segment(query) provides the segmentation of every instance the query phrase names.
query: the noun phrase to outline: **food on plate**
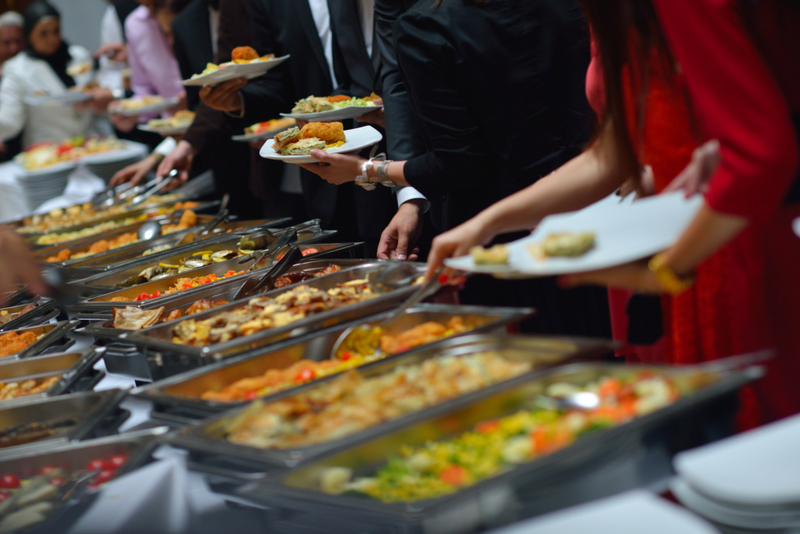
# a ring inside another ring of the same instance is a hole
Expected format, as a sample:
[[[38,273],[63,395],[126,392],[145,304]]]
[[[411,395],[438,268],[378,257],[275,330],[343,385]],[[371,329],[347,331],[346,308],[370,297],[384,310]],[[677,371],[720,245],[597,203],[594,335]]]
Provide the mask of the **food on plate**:
[[[217,252],[205,251],[195,252],[173,264],[161,263],[146,268],[138,274],[115,284],[115,286],[123,288],[132,287],[178,274],[182,274],[196,269],[245,255],[240,251],[226,250],[216,251]]]
[[[248,64],[256,62],[274,60],[275,54],[268,54],[260,57],[257,52],[251,47],[245,46],[243,47],[236,47],[232,52],[232,60],[218,65],[214,63],[207,63],[206,67],[201,73],[192,75],[192,79],[212,73],[222,68],[237,64]]]
[[[296,124],[296,120],[288,118],[289,119],[275,119],[255,124],[252,125],[244,129],[246,135],[251,135],[264,133],[291,127]]]
[[[18,312],[12,313],[7,310],[0,311],[0,327],[19,317],[35,309],[39,304],[33,303],[25,306]]]
[[[482,421],[460,436],[440,441],[430,441],[421,446],[401,446],[400,456],[392,456],[374,476],[352,480],[352,470],[342,467],[335,467],[320,476],[320,490],[334,494],[352,492],[386,502],[410,502],[448,495],[524,463],[566,447],[587,434],[617,426],[676,402],[683,392],[670,378],[647,372],[631,372],[620,377],[605,377],[580,387],[570,383],[551,384],[544,393],[549,396],[561,397],[575,392],[586,391],[598,394],[602,403],[598,408],[586,410],[555,411],[536,408],[524,409],[497,419]]]
[[[25,531],[46,520],[51,513],[75,496],[74,490],[82,481],[88,481],[88,486],[92,491],[113,479],[117,474],[118,470],[128,462],[128,456],[124,454],[115,454],[111,456],[94,459],[84,467],[70,469],[61,462],[57,465],[43,467],[36,473],[17,471],[18,474],[6,473],[0,479],[0,497],[0,533]]]
[[[45,142],[37,143],[29,147],[15,159],[27,170],[31,171],[43,169],[61,163],[76,160],[85,155],[110,151],[124,148],[124,144],[113,136],[106,137],[98,136],[89,137],[83,136],[79,136],[65,140],[61,143]]]
[[[535,259],[543,260],[549,257],[578,257],[584,254],[594,247],[595,243],[595,234],[592,232],[575,233],[567,232],[565,233],[558,233],[549,235],[541,242],[531,244],[527,247],[530,253]]]
[[[365,278],[337,284],[327,291],[303,285],[285,291],[275,296],[265,296],[253,298],[245,305],[233,310],[219,313],[207,319],[201,320],[188,319],[176,325],[173,329],[173,342],[186,345],[202,346],[226,342],[236,338],[251,335],[264,330],[288,325],[310,316],[358,303],[378,296]]]
[[[144,96],[125,99],[116,102],[116,107],[123,110],[130,111],[152,106],[160,105],[164,103],[164,98],[159,95],[144,95]]]
[[[230,425],[226,437],[229,442],[253,447],[282,449],[309,446],[343,438],[377,425],[515,377],[529,371],[532,366],[525,362],[513,362],[492,351],[462,356],[440,356],[417,364],[402,366],[386,374],[370,377],[353,370],[310,391],[268,404],[259,401],[253,404],[235,418]]]
[[[215,300],[201,299],[194,303],[185,310],[175,309],[165,316],[166,308],[162,307],[151,310],[142,310],[136,307],[114,308],[113,328],[128,330],[136,330],[143,329],[156,324],[167,322],[227,304],[229,302],[223,299]]]
[[[258,54],[252,47],[246,46],[241,46],[233,49],[231,56],[232,61],[237,62],[249,62],[259,58]]]
[[[81,259],[85,258],[119,248],[139,241],[137,232],[127,232],[113,238],[99,240],[86,247],[81,251],[74,251],[68,248],[60,251],[55,255],[48,257],[45,261],[50,263]],[[188,209],[184,211],[178,224],[166,224],[162,225],[162,234],[166,235],[191,228],[197,224],[197,215],[191,210]],[[121,226],[125,226],[127,224],[120,224],[116,226],[107,227],[106,230]],[[59,234],[62,236],[68,236],[76,233]],[[72,240],[72,239],[62,239],[60,242]],[[92,235],[99,232],[93,232],[86,235]],[[54,234],[49,234],[41,237],[48,237]],[[131,221],[132,219],[126,219],[125,221]],[[133,219],[133,221],[140,220],[142,219]]]
[[[53,377],[37,379],[35,378],[28,379],[22,382],[8,382],[0,383],[0,400],[7,400],[27,396],[34,395],[45,392],[58,382],[60,378],[58,375]]]
[[[314,149],[325,149],[343,145],[346,139],[342,123],[338,122],[325,123],[319,122],[312,122],[307,124],[301,129],[294,127],[276,135],[273,149],[278,153],[284,155],[307,155]]]
[[[148,128],[154,130],[162,130],[182,128],[190,126],[194,120],[195,116],[194,112],[187,110],[180,110],[171,117],[167,118],[161,118],[151,119],[147,124]]]
[[[38,336],[30,331],[21,333],[11,332],[0,335],[0,357],[10,356],[18,353],[26,349],[38,340]]]
[[[137,302],[161,297],[208,284],[242,274],[246,272],[229,270],[221,277],[212,273],[212,274],[190,278],[180,278],[170,287],[162,292],[158,291],[153,293],[143,292],[135,298],[121,297],[113,297],[110,302]]]
[[[66,70],[67,75],[72,77],[79,76],[83,74],[87,73],[91,70],[92,66],[91,62],[87,61],[84,61],[68,66]]]
[[[297,101],[292,111],[293,114],[298,114],[317,113],[350,107],[362,107],[377,106],[373,101],[381,98],[373,92],[368,98],[361,98],[351,97],[347,95],[338,95],[327,97],[317,97],[313,95],[301,100]]]
[[[279,289],[287,286],[292,285],[337,272],[341,271],[341,267],[336,264],[332,264],[317,272],[301,271],[286,274],[276,279],[273,285],[273,289]]]
[[[508,263],[509,259],[509,254],[507,246],[503,244],[497,244],[488,249],[480,246],[473,247],[470,249],[470,253],[476,265],[504,265]]]

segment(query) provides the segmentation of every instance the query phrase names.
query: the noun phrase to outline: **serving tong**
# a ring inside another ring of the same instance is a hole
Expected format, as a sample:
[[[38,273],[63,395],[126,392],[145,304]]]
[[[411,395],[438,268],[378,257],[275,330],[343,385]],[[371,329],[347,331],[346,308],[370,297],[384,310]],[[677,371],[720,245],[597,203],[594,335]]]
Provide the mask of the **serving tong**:
[[[284,272],[299,259],[302,259],[302,254],[296,246],[292,246],[280,261],[269,270],[263,277],[249,279],[240,287],[233,299],[237,300],[248,297],[267,285],[272,280]],[[270,259],[274,261],[274,259],[280,251],[288,245],[292,245],[298,240],[297,231],[293,228],[288,230],[266,250],[260,255],[247,271],[248,272],[264,267],[266,261]],[[278,272],[279,267],[281,270],[280,274],[273,274]]]

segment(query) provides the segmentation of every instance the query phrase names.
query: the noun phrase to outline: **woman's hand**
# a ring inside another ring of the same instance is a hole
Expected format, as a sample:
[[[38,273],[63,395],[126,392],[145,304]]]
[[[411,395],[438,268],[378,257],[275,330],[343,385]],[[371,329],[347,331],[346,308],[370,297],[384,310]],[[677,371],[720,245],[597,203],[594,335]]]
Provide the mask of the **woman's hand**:
[[[324,180],[334,185],[340,185],[345,183],[352,182],[361,174],[361,165],[368,160],[356,155],[336,154],[327,153],[323,150],[312,150],[310,155],[321,163],[307,164],[299,165],[303,168],[319,176]]]
[[[388,259],[404,261],[413,261],[418,260],[419,248],[414,247],[422,231],[422,204],[424,200],[415,199],[403,203],[381,236],[377,251],[377,258],[382,259]]]
[[[140,184],[151,171],[155,170],[158,164],[158,160],[153,155],[148,155],[145,159],[124,168],[115,174],[109,184],[110,188],[124,183],[131,182],[133,186]]]
[[[248,84],[245,78],[231,80],[214,87],[203,87],[198,94],[205,104],[213,109],[229,113],[239,113],[242,109],[243,104],[239,90]]]
[[[610,268],[589,272],[566,275],[559,278],[559,286],[566,288],[587,285],[594,285],[628,289],[642,293],[653,294],[659,294],[663,292],[653,272],[649,269],[647,260],[644,260]]]
[[[42,278],[40,270],[30,251],[20,236],[10,230],[0,229],[0,295],[9,292],[18,281],[27,286],[30,291],[39,295],[47,295],[47,286]],[[0,296],[0,306],[6,306],[5,300]]]
[[[472,247],[487,244],[494,238],[494,234],[484,225],[478,216],[457,227],[434,238],[431,251],[428,260],[428,270],[425,278],[431,278],[443,264],[445,259],[466,255]]]
[[[196,152],[193,146],[188,142],[181,140],[173,151],[167,156],[163,160],[158,167],[157,174],[158,177],[166,177],[174,168],[179,171],[174,183],[179,186],[188,181],[189,174]]]
[[[698,148],[693,152],[692,160],[682,172],[662,191],[666,193],[683,189],[688,197],[698,193],[702,193],[706,191],[710,180],[717,168],[721,160],[720,149],[720,143],[716,140],[711,140]]]

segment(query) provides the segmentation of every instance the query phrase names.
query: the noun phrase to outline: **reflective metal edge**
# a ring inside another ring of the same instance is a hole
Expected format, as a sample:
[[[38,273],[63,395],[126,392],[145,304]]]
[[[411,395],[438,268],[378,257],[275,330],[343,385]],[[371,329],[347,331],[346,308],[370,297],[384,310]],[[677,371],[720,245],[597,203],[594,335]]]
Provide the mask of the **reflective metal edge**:
[[[7,358],[18,359],[22,359],[37,355],[62,338],[71,330],[77,326],[78,321],[59,321],[59,322],[37,326],[21,328],[9,331],[3,332],[3,335],[15,332],[19,334],[26,332],[32,332],[36,335],[41,337],[35,342],[18,353],[0,358],[0,361],[11,361]]]
[[[30,325],[34,322],[39,320],[43,321],[51,319],[49,312],[55,307],[55,301],[51,299],[41,297],[37,297],[31,302],[36,304],[35,308],[23,314],[19,315],[0,327],[0,332],[3,332]],[[6,311],[10,314],[17,314],[28,304],[1,308],[0,312]]]

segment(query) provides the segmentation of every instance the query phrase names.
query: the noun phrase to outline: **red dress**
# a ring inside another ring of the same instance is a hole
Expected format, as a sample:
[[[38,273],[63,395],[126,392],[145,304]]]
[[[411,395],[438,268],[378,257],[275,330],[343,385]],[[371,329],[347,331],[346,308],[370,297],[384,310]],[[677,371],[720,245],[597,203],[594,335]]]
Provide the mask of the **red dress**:
[[[706,201],[714,211],[747,218],[749,227],[727,247],[743,294],[733,295],[732,320],[754,336],[767,329],[777,357],[768,365],[768,376],[756,387],[765,421],[800,412],[800,388],[795,384],[800,376],[800,241],[792,231],[791,222],[800,215],[799,162],[797,127],[800,122],[800,41],[796,36],[800,23],[800,9],[780,0],[763,0],[751,4],[734,0],[655,0],[656,9],[669,45],[685,76],[694,111],[706,136],[720,140],[722,161],[711,181]],[[747,343],[759,343],[758,337],[744,336]],[[740,10],[749,5],[753,11],[747,15]]]

